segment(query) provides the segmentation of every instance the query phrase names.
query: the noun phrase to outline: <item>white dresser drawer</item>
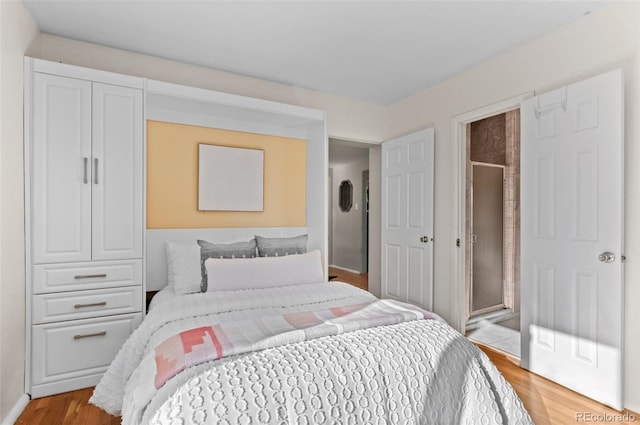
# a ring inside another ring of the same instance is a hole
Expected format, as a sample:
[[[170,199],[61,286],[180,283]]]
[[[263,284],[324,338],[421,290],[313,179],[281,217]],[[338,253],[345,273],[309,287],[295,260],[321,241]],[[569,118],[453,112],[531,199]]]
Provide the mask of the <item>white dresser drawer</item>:
[[[77,263],[68,263],[37,265],[33,266],[33,294],[92,289],[142,285],[142,260],[123,260],[121,261],[112,261]]]
[[[82,320],[33,326],[32,335],[32,386],[54,383],[58,381],[71,380],[85,376],[99,374],[104,372],[130,334],[140,323],[142,319],[142,313],[136,313],[103,318]],[[38,391],[38,396],[44,395],[43,391]]]
[[[33,295],[32,312],[32,323],[37,324],[104,316],[138,312],[142,311],[142,286],[137,286],[83,291]]]

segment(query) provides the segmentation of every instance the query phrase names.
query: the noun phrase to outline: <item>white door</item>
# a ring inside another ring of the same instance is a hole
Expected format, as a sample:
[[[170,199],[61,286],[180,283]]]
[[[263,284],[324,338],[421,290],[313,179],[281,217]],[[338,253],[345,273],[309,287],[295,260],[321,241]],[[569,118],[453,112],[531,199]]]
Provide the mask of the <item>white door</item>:
[[[143,189],[143,135],[142,90],[99,83],[93,83],[92,169],[91,184],[93,188],[92,201],[93,236],[92,241],[93,260],[110,260],[142,257]]]
[[[91,173],[91,83],[87,81],[34,72],[32,123],[31,165],[32,169],[31,193],[32,225],[32,248],[33,262],[37,264],[62,262],[91,260],[91,186],[89,178]]]
[[[521,104],[521,247],[521,298],[522,366],[587,396],[618,409],[622,409],[621,354],[622,345],[623,291],[622,239],[623,219],[623,90],[621,70],[617,70],[527,100]]]
[[[433,297],[433,184],[434,133],[433,127],[425,130],[382,143],[382,209],[381,213],[382,225],[381,239],[382,243],[381,288],[383,298],[392,298],[422,306],[427,309],[432,309]]]

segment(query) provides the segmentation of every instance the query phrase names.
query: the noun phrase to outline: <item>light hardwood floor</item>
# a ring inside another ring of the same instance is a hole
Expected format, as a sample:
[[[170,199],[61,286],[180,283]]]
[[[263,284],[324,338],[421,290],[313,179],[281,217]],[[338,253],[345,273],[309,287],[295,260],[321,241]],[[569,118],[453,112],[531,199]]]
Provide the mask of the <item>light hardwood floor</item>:
[[[337,268],[333,267],[329,267],[329,276],[337,276],[331,280],[345,282],[364,290],[368,290],[368,274],[357,274],[353,273]]]
[[[535,425],[554,425],[588,423],[610,423],[632,425],[640,425],[640,414],[625,411],[627,417],[635,417],[635,420],[617,421],[615,415],[622,414],[521,368],[515,360],[484,346],[480,346],[514,388],[530,413]],[[109,415],[96,407],[88,404],[93,388],[85,389],[38,399],[31,401],[16,423],[18,425],[115,425],[120,423],[120,418]],[[338,276],[336,279],[367,289],[367,276],[354,274],[338,269],[330,268],[329,274]],[[592,418],[608,414],[603,421],[586,420],[588,414]]]
[[[29,403],[24,411],[16,423],[16,425],[119,425],[121,421],[120,417],[111,416],[99,408],[88,403],[88,399],[92,396],[93,388],[79,390],[33,400]]]
[[[594,423],[603,424],[607,423],[622,424],[640,424],[640,414],[628,411],[619,412],[583,396],[544,378],[519,367],[519,361],[484,346],[480,345],[480,347],[497,367],[506,379],[513,387],[529,412],[536,425],[576,424],[583,423]],[[613,420],[615,415],[626,415],[631,420]],[[601,415],[610,415],[602,420],[593,420]],[[586,420],[590,416],[592,420]]]

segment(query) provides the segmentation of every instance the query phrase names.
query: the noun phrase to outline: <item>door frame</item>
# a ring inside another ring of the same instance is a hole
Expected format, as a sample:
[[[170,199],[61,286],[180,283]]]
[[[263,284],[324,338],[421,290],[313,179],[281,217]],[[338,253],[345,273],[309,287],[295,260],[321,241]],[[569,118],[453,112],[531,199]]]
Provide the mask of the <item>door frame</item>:
[[[523,100],[534,96],[534,91],[530,91],[454,116],[451,121],[451,139],[453,143],[452,168],[454,172],[454,195],[452,199],[452,211],[454,211],[454,221],[456,240],[452,241],[452,257],[451,273],[452,283],[450,301],[450,308],[452,320],[451,325],[460,332],[464,333],[466,321],[466,313],[469,309],[468,300],[465,294],[465,247],[467,242],[465,238],[465,228],[466,214],[465,210],[466,198],[466,166],[467,154],[466,150],[467,124],[519,108]]]
[[[363,240],[362,265],[363,273],[368,274],[369,268],[369,192],[369,180],[370,166],[367,169],[362,171],[362,193],[361,193],[363,224],[362,228],[363,234]]]

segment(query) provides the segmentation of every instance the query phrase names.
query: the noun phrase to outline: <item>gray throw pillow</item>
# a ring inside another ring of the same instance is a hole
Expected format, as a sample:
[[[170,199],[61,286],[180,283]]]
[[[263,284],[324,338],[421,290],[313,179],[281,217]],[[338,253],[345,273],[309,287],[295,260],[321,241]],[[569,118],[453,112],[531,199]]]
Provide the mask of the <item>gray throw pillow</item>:
[[[207,274],[204,262],[209,258],[224,258],[228,259],[237,258],[256,258],[256,239],[252,239],[246,242],[241,242],[225,244],[212,243],[204,240],[198,240],[197,242],[200,247],[201,257],[201,273],[202,277],[201,284],[201,292],[207,292]]]
[[[308,235],[304,234],[294,237],[272,238],[257,236],[255,236],[259,257],[268,257],[283,256],[295,254],[302,254],[307,252],[307,245]]]

